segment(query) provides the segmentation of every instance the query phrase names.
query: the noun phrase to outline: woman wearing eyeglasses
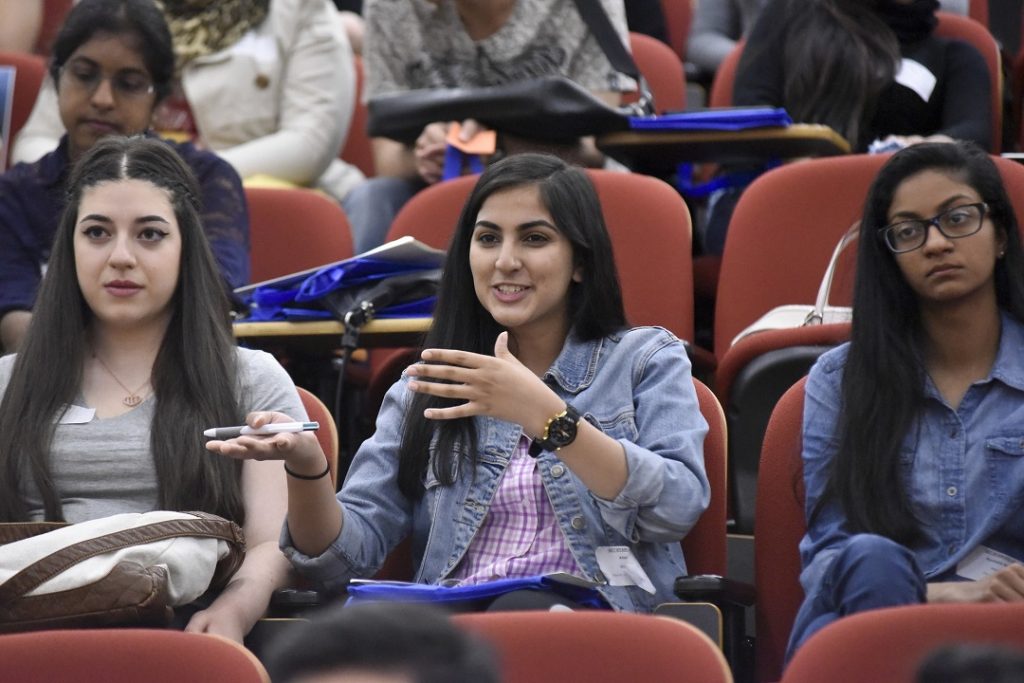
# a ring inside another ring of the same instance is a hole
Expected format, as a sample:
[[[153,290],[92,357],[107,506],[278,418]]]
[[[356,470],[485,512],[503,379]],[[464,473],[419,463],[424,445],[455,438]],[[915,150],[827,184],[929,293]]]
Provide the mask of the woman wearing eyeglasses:
[[[1016,218],[997,168],[987,154],[971,143],[922,143],[899,152],[883,167],[868,194],[861,225],[851,341],[819,358],[807,381],[803,430],[803,457],[808,530],[800,546],[805,596],[790,642],[790,654],[813,633],[843,615],[881,607],[924,602],[988,602],[1024,600],[1024,353],[1024,261]]]
[[[0,346],[9,351],[16,349],[28,328],[35,297],[64,202],[64,184],[70,165],[104,136],[147,133],[156,105],[169,93],[175,62],[170,34],[162,14],[150,0],[82,0],[71,9],[55,41],[49,72],[57,88],[57,102],[64,131],[57,148],[31,164],[19,164],[0,177]],[[233,288],[246,283],[249,277],[248,215],[240,178],[230,165],[212,153],[199,150],[191,145],[170,143],[199,179],[203,206],[202,223],[227,286]]]

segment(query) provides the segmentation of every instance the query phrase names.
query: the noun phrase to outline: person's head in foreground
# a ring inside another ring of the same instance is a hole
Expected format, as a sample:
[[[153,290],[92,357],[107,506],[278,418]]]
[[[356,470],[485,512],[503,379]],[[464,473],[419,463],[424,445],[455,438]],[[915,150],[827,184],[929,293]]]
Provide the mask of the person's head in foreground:
[[[497,683],[499,676],[491,648],[457,628],[445,613],[424,605],[391,603],[369,603],[347,607],[333,608],[314,614],[310,621],[294,625],[273,643],[267,657],[267,668],[274,683]]]

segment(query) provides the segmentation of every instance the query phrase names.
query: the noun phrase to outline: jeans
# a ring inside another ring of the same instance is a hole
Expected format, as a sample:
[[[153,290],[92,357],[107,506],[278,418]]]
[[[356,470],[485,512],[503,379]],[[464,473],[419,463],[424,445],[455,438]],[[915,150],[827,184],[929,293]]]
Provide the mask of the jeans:
[[[797,615],[787,650],[786,661],[814,633],[843,616],[878,608],[923,603],[926,599],[926,582],[913,554],[905,547],[885,537],[866,533],[852,536],[841,550],[836,554],[817,587],[817,591],[807,595]]]
[[[421,181],[382,176],[370,178],[354,187],[342,201],[342,206],[348,217],[352,231],[353,246],[356,254],[364,252],[383,244],[387,238],[387,234],[393,220],[403,205],[415,194],[426,185]]]

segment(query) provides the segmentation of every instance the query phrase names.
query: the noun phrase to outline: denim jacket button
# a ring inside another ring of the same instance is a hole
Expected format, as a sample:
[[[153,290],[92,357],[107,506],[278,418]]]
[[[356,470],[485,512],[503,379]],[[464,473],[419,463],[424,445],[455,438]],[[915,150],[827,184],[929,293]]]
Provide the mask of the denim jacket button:
[[[581,516],[577,516],[572,518],[571,523],[572,528],[576,530],[582,530],[586,525],[585,519]]]
[[[552,466],[550,472],[553,478],[560,478],[564,474],[565,470],[564,466],[560,464],[555,464],[557,465]]]
[[[956,495],[957,493],[957,487],[953,486],[949,486],[946,491],[948,496],[952,497]]]

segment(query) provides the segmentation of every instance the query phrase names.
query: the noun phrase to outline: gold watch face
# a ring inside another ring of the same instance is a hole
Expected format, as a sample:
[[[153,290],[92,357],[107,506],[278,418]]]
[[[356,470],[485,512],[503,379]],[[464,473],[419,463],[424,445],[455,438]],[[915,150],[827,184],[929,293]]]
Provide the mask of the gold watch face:
[[[548,432],[548,441],[552,443],[555,447],[560,447],[570,444],[575,437],[577,430],[577,424],[575,420],[568,416],[562,416],[551,423]]]

